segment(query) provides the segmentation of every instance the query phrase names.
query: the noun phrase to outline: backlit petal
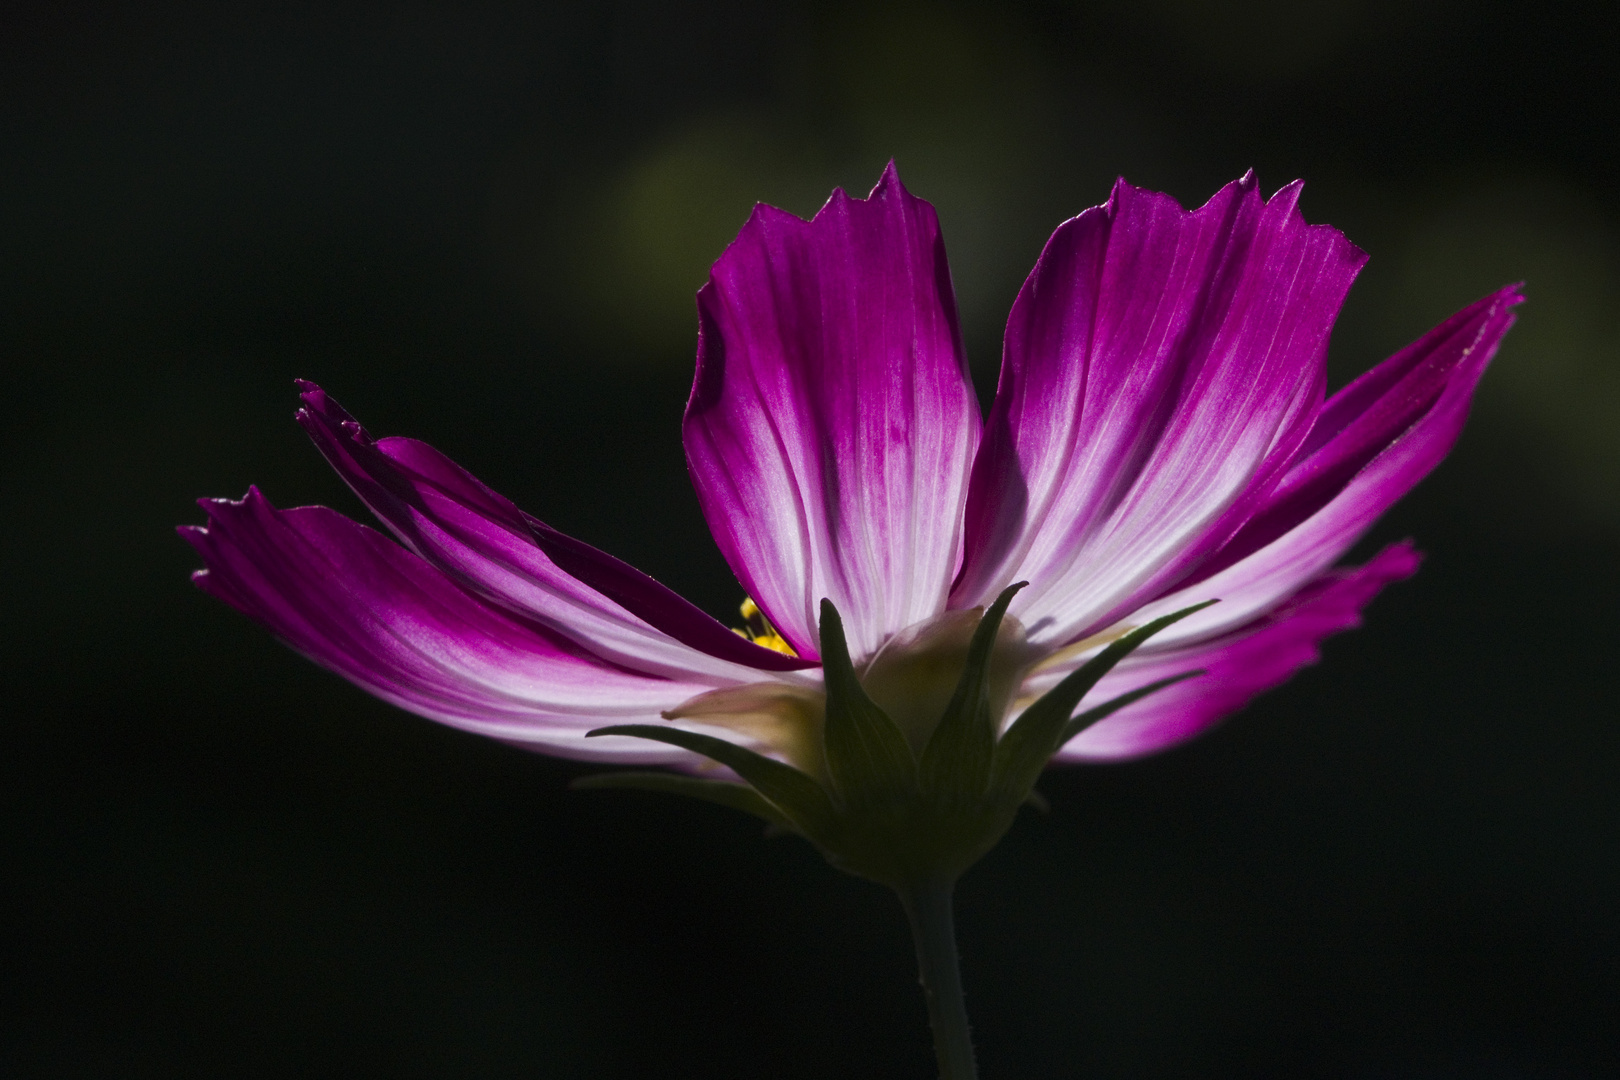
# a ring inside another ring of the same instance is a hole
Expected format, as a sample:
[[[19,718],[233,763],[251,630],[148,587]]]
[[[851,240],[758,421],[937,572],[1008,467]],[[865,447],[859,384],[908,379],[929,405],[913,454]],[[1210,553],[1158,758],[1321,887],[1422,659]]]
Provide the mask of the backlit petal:
[[[1323,638],[1361,624],[1361,610],[1388,584],[1414,574],[1421,557],[1406,543],[1387,547],[1363,567],[1328,572],[1289,601],[1261,619],[1222,636],[1163,651],[1133,655],[1100,682],[1079,708],[1084,710],[1143,685],[1184,672],[1203,669],[1205,674],[1187,679],[1127,707],[1081,733],[1056,755],[1059,761],[1102,761],[1131,759],[1164,750],[1203,732],[1262,692],[1282,683],[1302,666],[1319,660],[1319,645]],[[1028,683],[1027,690],[1041,692],[1067,672],[1058,668],[1042,672]]]
[[[1474,303],[1345,388],[1329,402],[1295,464],[1259,512],[1205,567],[1200,567],[1198,580],[1132,613],[1126,620],[1134,626],[1213,597],[1221,602],[1175,625],[1150,643],[1151,651],[1223,632],[1258,617],[1335,563],[1395,501],[1403,496],[1447,455],[1462,430],[1475,387],[1514,318],[1512,310],[1522,299],[1517,287],[1508,287]]]
[[[801,656],[816,656],[818,602],[829,597],[844,615],[851,651],[858,658],[876,649],[887,635],[941,612],[960,558],[962,509],[981,420],[967,373],[944,251],[933,207],[906,192],[891,165],[867,200],[850,199],[839,190],[811,222],[760,205],[698,293],[700,328],[698,367],[683,434],[692,476],[712,532],[745,588]]]
[[[629,739],[583,739],[585,731],[612,723],[658,722],[659,712],[713,687],[712,683],[663,679],[623,670],[590,655],[569,639],[533,621],[480,602],[422,559],[384,536],[321,506],[278,511],[254,489],[243,501],[204,500],[209,525],[181,529],[208,566],[196,575],[197,585],[265,625],[301,653],[386,701],[443,723],[562,756],[631,762],[691,765],[693,756],[666,746]]]
[[[1031,581],[1012,606],[1038,644],[1061,645],[1108,624],[1170,586],[1230,536],[1268,496],[1306,438],[1321,401],[1325,352],[1332,323],[1364,256],[1334,229],[1306,224],[1296,209],[1297,183],[1264,202],[1251,176],[1227,186],[1198,211],[1184,212],[1171,198],[1118,183],[1109,203],[1067,222],[1056,231],[1021,292],[1009,321],[1000,382],[974,472],[968,507],[965,566],[951,605],[980,604],[1014,580]]]
[[[808,664],[754,645],[641,572],[530,517],[427,444],[399,437],[374,441],[338,404],[313,384],[305,383],[299,420],[323,454],[356,493],[406,545],[463,586],[487,600],[545,624],[613,662],[645,672],[678,678],[697,673],[739,681],[759,677],[752,669],[791,670]]]

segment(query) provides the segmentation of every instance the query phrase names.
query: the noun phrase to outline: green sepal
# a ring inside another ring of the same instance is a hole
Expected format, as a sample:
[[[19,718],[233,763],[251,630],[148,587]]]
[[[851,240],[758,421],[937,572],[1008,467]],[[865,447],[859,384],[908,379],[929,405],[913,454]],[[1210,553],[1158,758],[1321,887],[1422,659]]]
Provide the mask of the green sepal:
[[[868,696],[858,679],[849,655],[841,618],[830,600],[821,600],[820,645],[826,696],[824,739],[829,775],[840,801],[847,807],[862,807],[916,791],[917,763],[898,725]]]
[[[824,834],[833,823],[834,811],[826,792],[814,779],[792,767],[725,740],[673,727],[635,724],[594,729],[585,736],[624,735],[665,743],[702,755],[730,768],[789,819],[797,830],[813,838]]]
[[[574,790],[639,790],[688,797],[720,805],[749,814],[764,821],[776,831],[798,832],[798,826],[748,784],[704,779],[665,772],[632,771],[588,775],[576,779],[568,786]]]
[[[1087,728],[1117,711],[1160,690],[1185,680],[1205,673],[1204,669],[1195,669],[1161,679],[1120,695],[1088,710],[1071,719],[1059,736],[1056,749],[1061,748]]]
[[[920,787],[925,794],[945,800],[980,799],[988,788],[996,746],[996,724],[989,711],[989,666],[997,635],[1011,600],[1028,582],[1019,582],[1005,589],[982,616],[970,642],[967,658],[953,696],[923,751],[919,765]]]
[[[835,866],[896,888],[923,881],[951,881],[993,846],[1024,804],[1046,810],[1033,784],[1053,753],[1086,727],[1159,690],[1201,672],[1185,672],[1133,690],[1073,717],[1077,705],[1117,663],[1162,629],[1208,605],[1202,603],[1156,620],[1111,643],[1027,709],[998,742],[990,704],[990,666],[1006,611],[1020,584],[1004,591],[977,622],[953,694],[918,755],[897,724],[866,692],[852,665],[842,622],[832,603],[822,601],[820,634],[826,705],[823,745],[827,769],[816,777],[730,741],[674,727],[640,724],[606,727],[587,734],[637,737],[683,748],[731,768],[744,784],[648,771],[585,777],[575,787],[649,790],[697,798],[747,812],[767,822],[767,833],[793,832],[810,840]]]
[[[1118,663],[1154,635],[1178,621],[1216,602],[1212,600],[1161,617],[1123,636],[1068,676],[1028,708],[1008,730],[997,745],[993,769],[992,786],[1000,799],[1016,803],[1022,799],[1050,758],[1067,740],[1065,736],[1072,715],[1080,700]],[[1115,704],[1111,701],[1100,708]]]

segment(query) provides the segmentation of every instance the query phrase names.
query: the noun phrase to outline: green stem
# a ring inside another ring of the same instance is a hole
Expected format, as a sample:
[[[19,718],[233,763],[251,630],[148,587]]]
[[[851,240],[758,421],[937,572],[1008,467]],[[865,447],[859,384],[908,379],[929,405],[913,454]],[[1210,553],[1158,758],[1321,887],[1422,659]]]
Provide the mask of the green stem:
[[[926,1000],[933,1033],[941,1080],[976,1080],[977,1073],[962,990],[959,959],[955,941],[952,902],[953,882],[916,884],[897,890],[910,922],[919,964],[919,978]]]

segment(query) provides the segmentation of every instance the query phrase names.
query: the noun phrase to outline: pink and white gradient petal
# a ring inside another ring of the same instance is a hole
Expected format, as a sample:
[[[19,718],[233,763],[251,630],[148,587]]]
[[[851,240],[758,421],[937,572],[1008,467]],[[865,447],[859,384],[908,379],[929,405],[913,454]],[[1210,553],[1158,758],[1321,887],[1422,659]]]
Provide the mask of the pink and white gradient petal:
[[[371,693],[406,710],[458,728],[565,757],[691,767],[693,756],[662,745],[627,739],[584,740],[585,731],[611,723],[658,721],[659,712],[714,685],[657,678],[614,667],[540,624],[480,602],[418,556],[379,533],[322,506],[277,511],[255,488],[242,501],[204,500],[210,523],[181,530],[208,566],[194,577],[200,587],[265,625],[301,653]]]
[[[1328,333],[1364,256],[1334,229],[1305,224],[1296,207],[1299,185],[1290,185],[1265,202],[1251,176],[1229,185],[1197,211],[1185,212],[1171,198],[1118,183],[1109,202],[1059,226],[1024,286],[1009,321],[1000,382],[974,472],[968,507],[965,567],[952,595],[953,607],[982,603],[1013,580],[1032,582],[1012,606],[1036,643],[1058,647],[1112,622],[1170,586],[1231,535],[1266,497],[1306,439],[1321,402]]]
[[[944,250],[934,209],[905,190],[891,164],[867,200],[851,199],[838,190],[811,222],[761,204],[717,264],[698,297],[700,328],[698,367],[683,429],[691,475],[711,530],[741,583],[801,656],[817,656],[819,601],[829,597],[843,614],[852,655],[867,656],[890,634],[940,613],[959,563],[968,471],[979,440],[980,418],[963,351]]]
[[[404,544],[466,589],[493,604],[546,625],[615,664],[658,676],[738,682],[760,677],[760,670],[789,671],[811,665],[752,644],[652,579],[617,560],[536,521],[433,448],[414,439],[392,438],[376,441],[320,388],[304,383],[299,420],[333,468]]]
[[[1175,649],[1131,655],[1097,685],[1080,706],[1081,711],[1163,678],[1202,668],[1204,673],[1147,696],[1080,733],[1054,756],[1058,762],[1095,762],[1128,760],[1160,752],[1198,735],[1263,692],[1285,682],[1299,667],[1318,661],[1322,639],[1361,624],[1361,612],[1386,585],[1414,574],[1422,557],[1407,543],[1391,544],[1362,567],[1329,571],[1263,618],[1223,636],[1185,644]],[[1073,663],[1033,678],[1025,689],[1038,692],[1047,688],[1074,667]]]
[[[1300,459],[1259,512],[1200,573],[1200,578],[1132,613],[1127,620],[1134,626],[1214,597],[1221,602],[1168,628],[1143,648],[1148,655],[1192,640],[1226,632],[1263,614],[1334,564],[1382,515],[1445,458],[1461,433],[1477,383],[1515,317],[1511,311],[1522,299],[1517,287],[1508,287],[1476,302],[1345,388],[1329,402]]]

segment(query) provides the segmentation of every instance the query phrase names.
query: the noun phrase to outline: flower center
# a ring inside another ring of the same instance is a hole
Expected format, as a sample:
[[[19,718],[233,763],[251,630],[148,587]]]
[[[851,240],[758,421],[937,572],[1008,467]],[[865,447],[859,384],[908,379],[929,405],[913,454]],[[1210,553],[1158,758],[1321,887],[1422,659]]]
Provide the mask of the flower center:
[[[914,752],[919,755],[944,713],[966,664],[971,637],[984,611],[976,608],[946,612],[893,634],[874,654],[856,663],[857,674],[868,695],[899,727]],[[753,748],[779,757],[812,776],[824,779],[826,772],[823,732],[826,694],[821,687],[783,681],[767,681],[709,691],[663,713],[664,717],[724,728],[743,736]],[[990,705],[998,726],[1005,722],[1023,678],[1036,658],[1018,621],[1008,616],[1000,626],[989,664]],[[748,628],[734,631],[760,645],[788,655],[798,655],[774,629],[751,599],[740,607]]]
[[[914,753],[921,754],[954,693],[966,662],[973,633],[984,613],[982,608],[948,611],[907,628],[890,637],[870,658],[857,664],[857,672],[865,691],[900,727]],[[1005,722],[1020,684],[1037,656],[1027,642],[1023,625],[1010,615],[1000,623],[988,668],[991,715],[999,728]]]

